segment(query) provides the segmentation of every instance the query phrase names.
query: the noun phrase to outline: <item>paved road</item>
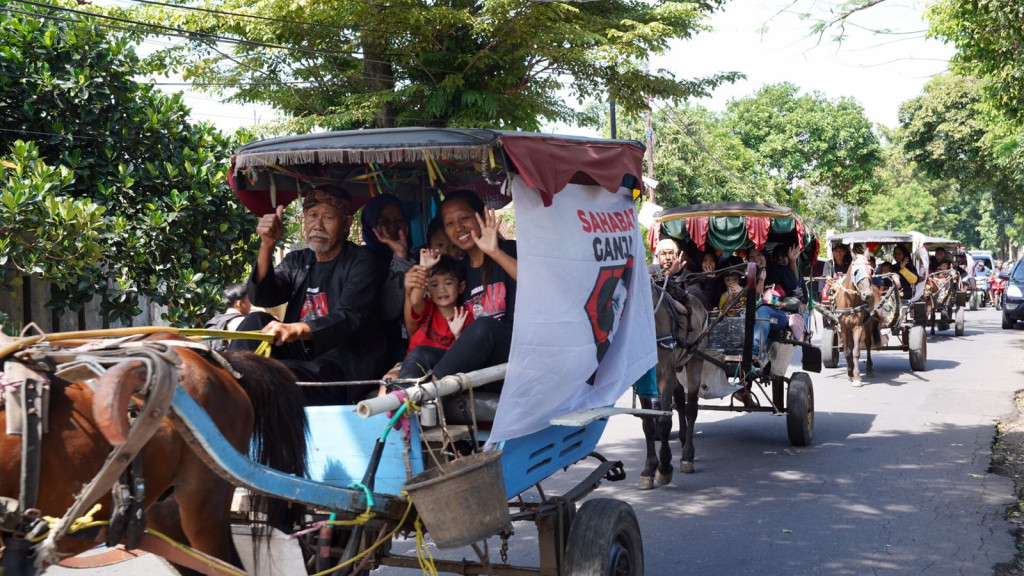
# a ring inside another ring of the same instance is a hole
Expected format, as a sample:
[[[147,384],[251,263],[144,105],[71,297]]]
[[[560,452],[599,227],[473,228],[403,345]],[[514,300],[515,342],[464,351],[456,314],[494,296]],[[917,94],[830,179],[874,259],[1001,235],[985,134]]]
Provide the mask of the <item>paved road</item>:
[[[634,485],[644,457],[639,421],[629,417],[613,418],[597,450],[625,462],[629,478],[623,483],[605,484],[590,497],[617,497],[636,508],[644,535],[646,574],[749,575],[763,576],[896,574],[973,575],[992,574],[994,564],[1011,561],[1015,551],[1010,525],[1002,519],[1012,500],[1012,482],[986,472],[996,419],[1013,410],[1013,392],[1024,387],[1024,330],[1001,331],[997,312],[990,309],[968,313],[966,336],[956,339],[950,330],[928,340],[928,371],[911,373],[906,353],[893,351],[875,355],[875,375],[861,388],[851,388],[842,366],[813,376],[816,406],[814,443],[801,449],[789,446],[784,419],[765,414],[702,412],[697,425],[697,472],[652,491],[638,492]],[[536,538],[531,526],[521,526],[511,543],[510,562],[536,566]],[[547,481],[544,488],[555,494],[568,488],[578,474],[574,468]],[[443,553],[444,557],[474,557],[469,549]],[[159,574],[155,562],[135,572]],[[375,574],[411,574],[397,569],[380,569]],[[51,568],[49,576],[67,572]]]

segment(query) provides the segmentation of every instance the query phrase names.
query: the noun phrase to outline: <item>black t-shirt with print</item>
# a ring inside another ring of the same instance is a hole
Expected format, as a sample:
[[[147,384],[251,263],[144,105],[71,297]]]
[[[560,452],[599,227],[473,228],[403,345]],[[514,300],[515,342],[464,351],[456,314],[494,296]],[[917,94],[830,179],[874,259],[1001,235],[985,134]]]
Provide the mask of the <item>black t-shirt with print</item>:
[[[516,288],[516,281],[509,276],[501,266],[492,261],[479,268],[472,268],[467,257],[462,262],[466,288],[460,296],[460,303],[470,303],[475,318],[491,316],[498,320],[511,324],[513,320]],[[517,257],[516,242],[511,240],[499,240],[499,248],[513,258]],[[486,269],[486,285],[483,284]]]

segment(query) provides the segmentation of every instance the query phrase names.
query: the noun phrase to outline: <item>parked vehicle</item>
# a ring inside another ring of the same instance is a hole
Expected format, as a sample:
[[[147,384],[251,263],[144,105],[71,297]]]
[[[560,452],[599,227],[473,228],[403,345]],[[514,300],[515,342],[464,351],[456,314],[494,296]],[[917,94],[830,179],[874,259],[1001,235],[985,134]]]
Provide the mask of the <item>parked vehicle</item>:
[[[1000,277],[1007,282],[1001,298],[1002,306],[1002,329],[1012,329],[1017,321],[1024,321],[1024,259],[1020,259],[1014,264],[1009,273],[1001,273]]]

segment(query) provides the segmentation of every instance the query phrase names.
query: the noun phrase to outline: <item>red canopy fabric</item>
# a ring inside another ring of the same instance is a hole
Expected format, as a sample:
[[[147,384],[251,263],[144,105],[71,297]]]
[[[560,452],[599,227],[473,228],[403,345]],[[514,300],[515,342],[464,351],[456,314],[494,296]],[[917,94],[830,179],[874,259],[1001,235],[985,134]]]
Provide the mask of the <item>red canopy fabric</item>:
[[[696,218],[690,218],[686,219],[686,225],[687,233],[701,252],[705,251],[705,242],[709,227],[709,217],[700,217]]]
[[[578,172],[583,172],[603,188],[611,192],[618,191],[626,174],[631,174],[639,180],[642,173],[643,148],[639,145],[617,141],[576,140],[560,138],[551,138],[534,135],[526,136],[503,134],[501,138],[502,147],[527,185],[539,191],[545,206],[550,205],[554,194],[563,189]]]
[[[771,224],[771,219],[768,217],[745,217],[745,223],[748,234],[748,238],[755,246],[758,251],[763,250]]]

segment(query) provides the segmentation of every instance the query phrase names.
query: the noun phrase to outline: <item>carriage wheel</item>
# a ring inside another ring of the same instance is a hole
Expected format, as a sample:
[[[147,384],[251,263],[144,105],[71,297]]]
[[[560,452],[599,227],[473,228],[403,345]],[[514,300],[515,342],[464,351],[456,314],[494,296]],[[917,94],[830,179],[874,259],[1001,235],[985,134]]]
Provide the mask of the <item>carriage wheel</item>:
[[[923,371],[926,369],[927,355],[926,329],[922,326],[913,326],[909,332],[908,339],[910,363],[912,371]]]
[[[961,308],[956,311],[955,316],[955,323],[954,328],[956,336],[963,336],[965,327],[965,311]]]
[[[971,294],[969,306],[971,311],[977,311],[979,307],[980,293],[974,290]]]
[[[644,576],[642,538],[635,512],[629,504],[616,499],[596,498],[584,502],[576,513],[571,525],[563,562],[562,576]]]
[[[826,368],[834,368],[838,367],[839,359],[838,349],[839,345],[838,332],[831,327],[825,327],[822,332],[821,343],[820,347],[822,354],[822,365]]]
[[[812,382],[810,376],[804,372],[796,372],[791,377],[787,393],[786,421],[788,437],[793,446],[805,446],[810,444],[813,435],[814,417],[814,402]]]

